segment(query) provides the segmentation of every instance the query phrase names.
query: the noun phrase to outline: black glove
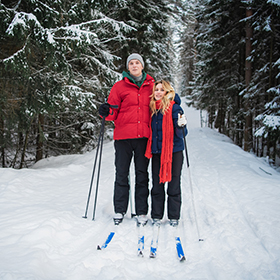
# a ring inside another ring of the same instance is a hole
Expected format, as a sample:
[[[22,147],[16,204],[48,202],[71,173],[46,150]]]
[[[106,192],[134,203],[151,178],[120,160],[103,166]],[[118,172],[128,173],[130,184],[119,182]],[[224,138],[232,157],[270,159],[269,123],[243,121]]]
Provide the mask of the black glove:
[[[108,103],[104,103],[100,105],[99,109],[99,113],[102,117],[106,117],[108,116],[110,111],[109,108],[110,110],[110,105]]]

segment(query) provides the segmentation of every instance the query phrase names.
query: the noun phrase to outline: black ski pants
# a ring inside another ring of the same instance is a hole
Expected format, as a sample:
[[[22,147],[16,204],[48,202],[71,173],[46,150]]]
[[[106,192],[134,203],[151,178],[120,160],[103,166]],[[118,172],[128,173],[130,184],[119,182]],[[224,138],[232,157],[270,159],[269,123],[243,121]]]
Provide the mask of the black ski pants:
[[[181,201],[181,173],[183,162],[183,153],[184,152],[181,151],[173,153],[172,164],[172,178],[167,187],[167,193],[168,197],[167,202],[167,209],[168,219],[180,219]],[[164,184],[159,182],[160,162],[160,158],[161,154],[153,154],[152,161],[152,176],[153,186],[151,192],[152,202],[152,206],[151,217],[154,219],[162,219],[164,214],[165,197],[165,193]]]
[[[148,211],[148,197],[149,193],[148,182],[149,184],[148,169],[149,159],[145,158],[145,153],[147,142],[147,138],[138,138],[140,139],[135,139],[115,140],[114,144],[115,150],[115,168],[116,172],[115,174],[114,197],[113,199],[114,203],[114,209],[115,213],[121,213],[125,214],[127,212],[129,197],[129,188],[130,188],[128,179],[130,166],[132,158],[134,156],[135,176],[135,207],[136,215],[146,215]]]

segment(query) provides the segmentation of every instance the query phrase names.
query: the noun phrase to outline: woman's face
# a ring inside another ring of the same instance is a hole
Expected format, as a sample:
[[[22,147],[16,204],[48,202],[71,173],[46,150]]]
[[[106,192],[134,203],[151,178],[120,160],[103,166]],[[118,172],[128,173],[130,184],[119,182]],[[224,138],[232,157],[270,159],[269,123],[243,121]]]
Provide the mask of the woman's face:
[[[163,88],[162,83],[158,83],[155,88],[154,95],[155,100],[159,100],[163,98],[162,97],[166,94],[166,92]]]

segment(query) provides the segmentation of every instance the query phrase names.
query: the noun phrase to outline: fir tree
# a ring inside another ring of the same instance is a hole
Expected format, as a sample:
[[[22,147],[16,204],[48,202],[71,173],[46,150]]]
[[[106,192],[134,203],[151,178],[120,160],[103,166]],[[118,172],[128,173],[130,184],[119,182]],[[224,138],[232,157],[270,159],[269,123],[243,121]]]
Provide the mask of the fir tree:
[[[279,154],[279,37],[279,3],[275,1],[229,1],[198,1],[201,9],[197,16],[196,42],[197,60],[195,67],[195,82],[192,93],[194,103],[198,108],[207,110],[209,115],[208,122],[210,127],[215,126],[219,131],[228,135],[240,146],[247,150],[251,148],[259,155],[270,155],[273,161],[277,161],[277,150]],[[252,52],[245,57],[246,25],[253,29],[252,42]],[[256,134],[257,138],[251,138],[248,149],[244,136],[248,129],[257,130]],[[246,18],[245,12],[248,8],[252,9],[252,16]],[[252,129],[248,124],[249,115],[253,116]],[[244,74],[249,71],[252,78],[247,81],[248,77]],[[246,69],[249,65],[250,69]]]
[[[237,1],[204,1],[205,9],[201,9],[201,11],[197,18],[198,23],[197,30],[196,45],[197,55],[195,88],[192,94],[198,107],[207,110],[209,115],[208,121],[211,127],[214,125],[221,132],[228,134],[240,144],[238,140],[239,122],[239,112],[241,104],[239,93],[244,87],[244,65],[245,61],[244,52],[244,44],[242,38],[244,38],[244,23],[240,20],[243,18],[241,8],[240,10],[241,3]]]
[[[279,52],[280,46],[280,5],[271,1],[266,2],[262,1],[255,1],[253,7],[255,11],[252,18],[254,35],[252,59],[255,70],[250,89],[250,95],[254,97],[255,102],[254,107],[255,125],[256,137],[255,150],[259,156],[269,155],[271,161],[275,163],[280,156],[280,149],[279,145],[280,139],[280,56]]]
[[[103,1],[102,10],[106,15],[119,21],[123,21],[127,24],[133,27],[133,28],[126,36],[125,42],[116,42],[109,48],[122,59],[116,63],[119,72],[126,71],[126,59],[131,53],[136,52],[142,55],[145,61],[145,71],[156,79],[163,79],[161,78],[171,79],[172,63],[174,57],[171,33],[171,18],[173,11],[172,6],[168,5],[168,1],[150,1],[144,0],[136,1],[130,0],[126,1],[120,0],[114,1]]]
[[[182,20],[181,25],[178,29],[179,43],[180,63],[180,69],[179,67],[180,75],[180,91],[182,96],[190,96],[192,91],[192,85],[194,81],[194,72],[195,68],[194,66],[196,57],[195,42],[196,12],[197,0],[188,1],[176,4],[180,7],[179,15]]]
[[[7,144],[2,146],[2,158],[6,156],[7,165],[17,162],[19,153],[14,154],[13,160],[4,153],[3,146],[7,150],[9,122],[12,121],[14,143],[10,143],[8,151],[12,155],[13,147],[18,146],[21,153],[20,167],[24,165],[26,155],[31,154],[31,159],[36,144],[36,160],[48,155],[68,152],[79,152],[86,148],[89,144],[93,146],[95,130],[98,129],[99,117],[96,110],[99,101],[103,102],[107,94],[108,89],[118,76],[113,63],[116,57],[109,51],[108,44],[116,40],[122,40],[123,34],[131,28],[125,24],[109,18],[96,10],[94,4],[88,1],[79,2],[73,1],[38,1],[26,0],[6,5],[0,3],[1,23],[1,54],[0,61],[2,102],[1,115],[2,143]],[[4,117],[12,114],[16,117],[8,120]]]

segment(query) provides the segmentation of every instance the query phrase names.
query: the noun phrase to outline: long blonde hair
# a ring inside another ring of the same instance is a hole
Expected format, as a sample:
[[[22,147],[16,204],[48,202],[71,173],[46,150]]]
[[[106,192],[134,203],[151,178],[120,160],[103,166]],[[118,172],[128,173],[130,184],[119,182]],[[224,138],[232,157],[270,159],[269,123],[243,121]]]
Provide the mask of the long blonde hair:
[[[157,113],[156,105],[156,101],[157,101],[154,96],[155,89],[157,85],[161,83],[163,88],[166,92],[166,93],[162,98],[161,100],[160,111],[163,114],[168,109],[170,102],[174,100],[175,96],[175,92],[173,88],[170,83],[170,82],[163,80],[159,80],[154,83],[152,95],[149,97],[151,97],[150,104],[150,108],[152,115],[152,116],[156,113]]]

